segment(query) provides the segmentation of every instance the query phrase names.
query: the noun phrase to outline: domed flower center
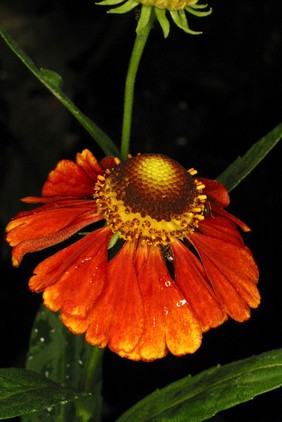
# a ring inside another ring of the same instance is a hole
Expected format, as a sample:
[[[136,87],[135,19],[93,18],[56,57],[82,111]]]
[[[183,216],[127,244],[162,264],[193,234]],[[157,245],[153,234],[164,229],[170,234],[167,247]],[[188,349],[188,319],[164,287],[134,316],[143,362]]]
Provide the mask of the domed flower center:
[[[197,173],[194,169],[187,171],[175,161],[161,154],[140,154],[118,165],[111,171],[100,177],[96,185],[95,197],[97,201],[98,211],[102,213],[113,232],[119,231],[121,237],[125,239],[139,238],[150,243],[158,243],[167,244],[175,238],[184,238],[197,228],[199,220],[203,219],[205,197],[202,193],[204,185],[192,177]]]
[[[146,6],[154,6],[161,9],[176,10],[181,10],[188,6],[192,6],[198,3],[198,0],[139,0],[139,2]]]

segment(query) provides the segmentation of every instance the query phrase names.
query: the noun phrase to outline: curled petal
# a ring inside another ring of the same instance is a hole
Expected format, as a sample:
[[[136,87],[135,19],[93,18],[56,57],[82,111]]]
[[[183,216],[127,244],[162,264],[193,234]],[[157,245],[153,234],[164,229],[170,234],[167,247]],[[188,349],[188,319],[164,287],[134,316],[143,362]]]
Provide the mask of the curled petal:
[[[256,308],[260,302],[260,296],[257,288],[258,276],[258,270],[251,253],[248,248],[239,246],[235,244],[230,243],[195,232],[189,236],[189,240],[197,250],[203,263],[208,278],[219,301],[223,309],[234,319],[241,322],[249,318],[250,314],[249,307]]]
[[[227,315],[221,308],[215,298],[215,296],[208,282],[207,277],[200,262],[191,251],[180,242],[176,240],[172,243],[171,247],[173,252],[174,259],[175,277],[176,283],[183,295],[186,299],[194,314],[198,321],[200,321],[202,330],[207,331],[212,327],[216,327],[221,324],[227,319]]]
[[[146,250],[143,264],[138,275],[138,280],[143,299],[145,314],[145,322],[143,334],[134,352],[135,358],[150,361],[165,356],[168,351],[179,356],[189,353],[195,352],[199,347],[201,343],[202,332],[198,323],[190,309],[185,299],[170,276],[160,253],[159,247],[150,246],[148,256]],[[143,254],[141,246],[137,251],[137,255]]]
[[[121,356],[126,356],[131,358],[131,351],[136,347],[143,330],[144,319],[143,302],[138,284],[134,263],[135,243],[127,241],[117,255],[108,263],[107,277],[104,289],[97,303],[93,308],[89,317],[91,323],[86,334],[86,340],[90,343],[102,347],[109,346],[109,348]]]
[[[91,152],[85,149],[81,154],[77,153],[77,163],[69,160],[63,160],[59,162],[54,170],[50,172],[48,178],[43,187],[42,192],[42,196],[71,196],[79,198],[90,196],[92,196],[94,192],[94,188],[98,174],[102,175],[104,172]]]
[[[26,253],[41,250],[50,246],[54,245],[63,241],[84,227],[101,219],[101,217],[97,212],[96,205],[94,200],[82,200],[72,199],[74,200],[60,201],[49,203],[31,211],[20,213],[8,224],[6,229],[7,233],[7,242],[13,247],[12,257],[14,266],[18,266]]]
[[[96,158],[92,153],[92,152],[87,149],[84,149],[81,153],[77,153],[76,158],[76,162],[80,168],[84,171],[93,182],[97,182],[97,176],[100,175],[104,174],[104,171],[100,164]]]
[[[225,187],[219,182],[218,181],[205,178],[199,178],[200,181],[205,185],[204,192],[207,196],[210,201],[214,202],[220,206],[225,208],[229,205],[230,201],[228,193]]]

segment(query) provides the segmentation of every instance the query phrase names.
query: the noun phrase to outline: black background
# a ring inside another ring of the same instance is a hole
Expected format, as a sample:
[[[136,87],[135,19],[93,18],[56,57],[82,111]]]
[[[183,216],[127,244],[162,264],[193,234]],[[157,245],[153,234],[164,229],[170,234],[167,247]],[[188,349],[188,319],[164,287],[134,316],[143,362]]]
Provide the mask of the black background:
[[[201,36],[186,35],[173,24],[168,39],[164,40],[157,24],[152,32],[138,73],[132,135],[131,152],[160,152],[170,155],[186,167],[195,167],[203,177],[215,178],[239,155],[243,154],[255,142],[281,122],[282,17],[280,0],[270,0],[260,3],[254,0],[238,2],[227,0],[223,2],[212,1],[213,14],[205,19],[189,18],[192,29],[204,29]],[[35,265],[50,252],[43,252],[27,257],[19,269],[11,269],[9,248],[4,241],[4,228],[10,218],[24,207],[17,199],[27,195],[38,195],[48,173],[62,157],[74,158],[76,152],[89,147],[100,159],[104,154],[70,115],[33,77],[6,46],[0,42],[0,132],[1,152],[0,219],[2,236],[1,249],[1,366],[23,366],[32,322],[42,298],[28,291],[27,282]],[[231,211],[249,224],[253,231],[244,237],[260,267],[260,288],[263,303],[248,322],[241,324],[229,321],[222,326],[205,334],[202,347],[195,355],[178,358],[171,356],[153,363],[131,362],[106,351],[104,369],[104,395],[107,406],[105,421],[112,421],[127,408],[148,393],[188,374],[194,374],[213,365],[222,364],[280,347],[282,330],[281,305],[281,204],[280,167],[282,149],[279,145],[231,194]],[[124,79],[133,42],[136,19],[134,12],[119,16],[106,14],[106,8],[96,6],[92,0],[71,1],[63,0],[0,0],[0,22],[33,59],[38,66],[55,70],[64,77],[64,89],[80,108],[108,133],[118,144],[120,136]],[[217,415],[215,421],[281,421],[280,401],[281,389]]]

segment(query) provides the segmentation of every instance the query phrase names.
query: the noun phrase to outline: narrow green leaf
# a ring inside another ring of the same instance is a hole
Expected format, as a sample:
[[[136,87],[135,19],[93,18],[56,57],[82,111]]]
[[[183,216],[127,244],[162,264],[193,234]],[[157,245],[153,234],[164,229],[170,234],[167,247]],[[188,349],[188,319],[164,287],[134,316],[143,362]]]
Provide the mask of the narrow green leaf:
[[[230,191],[236,187],[266,156],[275,146],[278,143],[282,136],[282,123],[281,123],[265,136],[257,142],[247,151],[243,157],[238,157],[217,179]]]
[[[63,81],[62,77],[58,73],[48,69],[42,68],[40,68],[39,71],[42,78],[45,79],[46,82],[55,87],[61,89],[63,85]]]
[[[39,69],[24,51],[20,48],[9,34],[0,25],[0,34],[6,43],[22,62],[36,77],[69,111],[79,122],[106,154],[114,156],[119,156],[119,151],[113,142],[106,133],[89,118],[79,110],[76,106],[61,89],[61,84],[62,78],[56,72],[44,69]]]
[[[282,386],[282,348],[256,356],[228,364],[222,367],[218,366],[207,370],[193,377],[189,376],[151,394],[139,402],[120,417],[117,422],[162,422],[167,421],[188,422],[199,422],[210,418],[220,411],[250,400],[256,396]]]
[[[79,393],[60,386],[40,375],[28,370],[17,368],[2,368],[0,371],[0,420],[8,419],[33,412],[37,412],[47,408],[50,411],[53,406],[60,404],[65,404],[76,399],[81,395],[85,395],[85,393]]]
[[[89,345],[82,336],[72,334],[63,325],[58,314],[51,312],[42,305],[35,319],[31,335],[29,351],[26,364],[26,368],[43,375],[49,379],[65,387],[67,386],[77,391],[88,392],[92,392],[91,396],[83,394],[77,401],[66,406],[60,406],[54,407],[51,411],[25,416],[22,422],[39,422],[51,416],[52,420],[91,421],[99,420],[102,400],[100,392],[101,386],[101,376],[102,350]]]

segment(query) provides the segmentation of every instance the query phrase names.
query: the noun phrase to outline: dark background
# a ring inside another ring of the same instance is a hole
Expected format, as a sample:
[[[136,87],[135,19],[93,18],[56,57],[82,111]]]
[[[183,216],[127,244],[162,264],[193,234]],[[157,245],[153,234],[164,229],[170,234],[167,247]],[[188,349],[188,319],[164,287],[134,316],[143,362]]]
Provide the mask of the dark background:
[[[173,24],[168,39],[164,40],[157,24],[151,34],[137,78],[131,152],[162,152],[178,160],[186,167],[196,167],[202,176],[215,178],[239,155],[243,154],[255,142],[281,122],[282,17],[280,0],[270,0],[260,3],[254,0],[234,1],[226,0],[222,2],[211,1],[214,10],[210,17],[199,19],[189,18],[191,28],[205,30],[202,36],[188,36]],[[0,183],[1,262],[0,308],[1,334],[1,366],[23,366],[32,322],[42,298],[28,291],[27,282],[35,265],[42,259],[42,253],[27,256],[19,269],[11,269],[10,252],[4,241],[4,228],[10,218],[24,207],[17,199],[27,195],[38,195],[48,173],[62,157],[74,158],[76,152],[88,147],[100,158],[104,155],[88,135],[59,103],[35,79],[1,40],[0,45],[0,140],[1,144]],[[153,363],[131,362],[106,351],[104,370],[104,394],[107,405],[105,421],[112,421],[128,407],[152,391],[188,374],[194,374],[219,363],[223,364],[282,346],[281,293],[281,188],[280,184],[281,150],[279,145],[231,194],[232,203],[230,210],[248,223],[253,231],[245,237],[260,267],[260,287],[262,303],[258,310],[253,311],[251,321],[241,324],[231,321],[205,334],[202,347],[195,355],[178,358],[170,356]],[[92,0],[71,1],[67,0],[0,0],[0,22],[39,66],[55,70],[64,77],[64,89],[79,107],[119,143],[124,81],[134,37],[136,20],[134,11],[122,16],[106,14],[106,8],[96,6]],[[277,390],[215,416],[214,421],[281,421],[281,390]]]

